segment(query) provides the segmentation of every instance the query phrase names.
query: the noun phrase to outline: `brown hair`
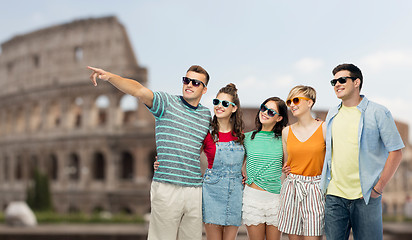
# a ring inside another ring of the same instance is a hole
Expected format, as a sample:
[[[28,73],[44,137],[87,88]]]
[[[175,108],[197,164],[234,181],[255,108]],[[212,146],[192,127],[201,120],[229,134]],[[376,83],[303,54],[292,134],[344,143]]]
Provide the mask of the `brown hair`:
[[[339,72],[345,70],[349,71],[350,73],[350,77],[359,78],[360,80],[359,92],[361,90],[363,83],[363,76],[361,71],[358,67],[353,64],[343,63],[345,64],[341,64],[335,67],[332,72],[334,76],[335,75]]]
[[[232,97],[232,101],[237,107],[237,108],[236,112],[232,113],[230,117],[230,121],[232,125],[232,135],[237,138],[236,142],[243,144],[244,138],[245,138],[244,133],[244,123],[242,117],[242,113],[240,105],[240,103],[235,84],[232,83],[228,84],[219,90],[216,96],[220,94],[220,93],[224,93],[229,95]],[[212,132],[211,135],[215,142],[219,141],[218,140],[219,125],[216,116],[214,116],[211,123]]]
[[[287,107],[284,101],[281,99],[277,97],[271,97],[267,99],[261,104],[265,104],[270,101],[274,101],[276,103],[279,113],[278,113],[281,117],[282,115],[282,120],[276,123],[273,128],[272,130],[277,138],[281,137],[282,132],[283,128],[287,126],[288,122],[288,118]],[[259,115],[260,113],[260,109],[259,109],[256,116],[255,120],[256,130],[253,131],[251,138],[253,140],[255,136],[262,128],[262,124],[260,121]]]
[[[206,79],[206,84],[207,86],[210,78],[208,73],[205,69],[198,65],[192,65],[187,71],[187,72],[191,71],[201,74],[205,75]]]

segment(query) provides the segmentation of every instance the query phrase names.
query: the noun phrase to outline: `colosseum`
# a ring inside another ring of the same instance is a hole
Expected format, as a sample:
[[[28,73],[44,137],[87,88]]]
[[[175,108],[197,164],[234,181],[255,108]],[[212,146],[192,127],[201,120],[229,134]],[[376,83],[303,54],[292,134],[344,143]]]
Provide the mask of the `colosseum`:
[[[51,27],[15,37],[1,44],[0,68],[0,203],[3,209],[12,201],[26,200],[26,189],[32,182],[33,173],[37,169],[48,175],[50,180],[53,204],[56,211],[62,213],[81,211],[87,213],[104,210],[115,213],[120,212],[143,214],[150,211],[149,191],[152,174],[152,164],[155,156],[154,119],[145,106],[129,95],[125,95],[108,83],[100,82],[97,88],[93,86],[88,78],[90,72],[86,69],[87,65],[98,66],[147,85],[147,70],[139,65],[134,54],[125,29],[115,16],[102,18],[78,20],[65,24]],[[412,157],[407,124],[396,122],[405,144],[404,158],[399,169],[386,188],[383,198],[385,214],[403,216],[409,205],[412,219]],[[244,108],[244,116],[247,132],[253,128],[256,108]],[[326,111],[315,111],[314,115],[323,120],[326,115]]]
[[[81,211],[88,212],[98,209],[114,212],[123,211],[134,213],[145,213],[150,209],[148,190],[152,175],[152,163],[155,155],[154,118],[136,99],[123,94],[108,83],[101,83],[97,88],[92,85],[88,77],[87,65],[99,66],[136,80],[143,84],[147,84],[147,70],[139,65],[134,54],[125,29],[115,17],[81,20],[32,32],[24,35],[14,37],[1,45],[0,66],[0,172],[0,203],[3,207],[11,201],[25,199],[26,189],[36,168],[48,174],[51,183],[52,197],[55,209],[59,212]]]

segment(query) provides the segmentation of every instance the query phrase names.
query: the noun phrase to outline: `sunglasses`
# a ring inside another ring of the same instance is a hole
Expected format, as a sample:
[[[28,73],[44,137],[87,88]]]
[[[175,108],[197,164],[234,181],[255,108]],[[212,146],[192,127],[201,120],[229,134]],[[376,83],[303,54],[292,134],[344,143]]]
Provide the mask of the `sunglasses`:
[[[358,78],[354,77],[339,77],[341,78],[331,80],[330,82],[332,86],[335,86],[338,81],[340,84],[344,84],[348,81],[346,80],[349,79],[356,80]]]
[[[205,88],[206,86],[203,82],[199,80],[193,79],[187,77],[183,77],[182,80],[183,84],[187,85],[191,82],[193,83],[191,84],[195,87],[199,87],[202,84]]]
[[[231,102],[224,100],[223,101],[219,99],[215,98],[214,100],[213,98],[213,104],[214,106],[218,106],[221,103],[223,107],[227,108],[231,105],[233,105],[235,107],[236,105],[232,102]]]
[[[310,98],[302,97],[295,97],[292,99],[288,99],[286,102],[286,103],[289,108],[292,102],[294,103],[294,105],[298,105],[299,104],[301,99],[307,100],[311,100]]]
[[[262,104],[261,103],[260,110],[263,113],[267,111],[267,115],[270,117],[274,117],[277,113],[278,114],[275,110],[268,108],[266,105]]]

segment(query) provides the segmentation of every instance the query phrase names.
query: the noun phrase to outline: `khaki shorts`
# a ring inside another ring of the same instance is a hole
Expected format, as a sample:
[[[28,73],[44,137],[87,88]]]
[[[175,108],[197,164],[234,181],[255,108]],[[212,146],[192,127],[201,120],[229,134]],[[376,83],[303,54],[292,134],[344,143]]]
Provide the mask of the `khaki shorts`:
[[[148,239],[151,240],[202,240],[202,187],[185,187],[172,184],[157,182],[153,181],[151,187],[151,213],[149,226]]]

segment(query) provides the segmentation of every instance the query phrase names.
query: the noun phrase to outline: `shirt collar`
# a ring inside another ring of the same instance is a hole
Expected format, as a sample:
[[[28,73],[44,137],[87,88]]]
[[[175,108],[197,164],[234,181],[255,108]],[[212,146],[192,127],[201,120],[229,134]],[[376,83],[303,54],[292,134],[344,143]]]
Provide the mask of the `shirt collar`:
[[[359,103],[357,107],[360,111],[364,112],[366,109],[369,102],[369,101],[364,95],[360,95],[362,99],[360,103]]]
[[[363,112],[365,111],[369,102],[369,100],[364,96],[366,95],[361,95],[359,96],[363,99],[361,101],[357,106],[358,109]],[[342,106],[343,105],[342,102],[338,105],[337,109],[339,110]]]
[[[181,101],[187,106],[192,109],[196,110],[197,109],[199,105],[197,106],[193,106],[186,101],[183,97],[184,96],[180,96]]]

